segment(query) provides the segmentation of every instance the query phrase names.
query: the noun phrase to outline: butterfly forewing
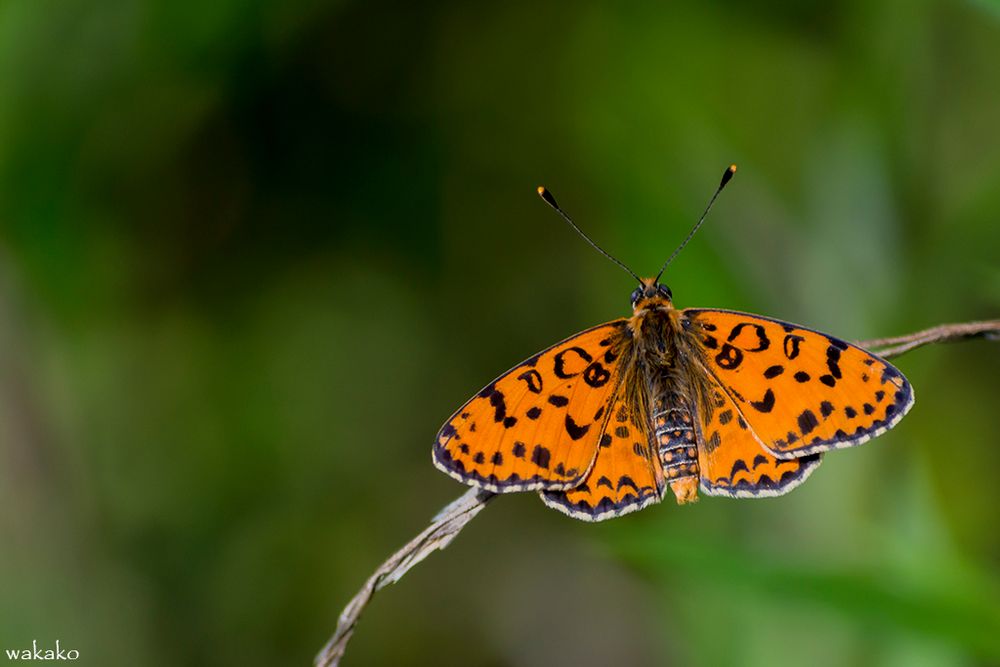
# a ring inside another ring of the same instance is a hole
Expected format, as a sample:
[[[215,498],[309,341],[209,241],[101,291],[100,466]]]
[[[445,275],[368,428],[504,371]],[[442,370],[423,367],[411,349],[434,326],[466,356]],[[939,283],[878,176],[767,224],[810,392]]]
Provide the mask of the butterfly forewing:
[[[742,418],[761,442],[778,458],[789,459],[863,443],[895,425],[914,403],[912,389],[903,375],[888,362],[860,348],[833,337],[796,325],[755,315],[723,310],[688,309],[683,312],[685,325],[699,340],[710,375],[725,391]]]
[[[456,479],[495,492],[568,489],[578,486],[587,475],[597,452],[603,427],[609,415],[609,402],[619,382],[620,348],[625,320],[618,320],[580,333],[536,355],[504,374],[488,385],[454,414],[439,432],[433,450],[434,465]]]

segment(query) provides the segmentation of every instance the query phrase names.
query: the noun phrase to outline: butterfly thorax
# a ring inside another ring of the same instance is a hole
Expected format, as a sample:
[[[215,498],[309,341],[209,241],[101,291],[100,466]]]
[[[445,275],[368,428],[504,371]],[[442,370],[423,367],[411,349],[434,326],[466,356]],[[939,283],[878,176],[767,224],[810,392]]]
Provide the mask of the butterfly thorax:
[[[644,388],[634,396],[635,406],[648,421],[654,442],[656,455],[664,476],[680,504],[697,500],[699,474],[697,441],[698,437],[693,418],[708,392],[697,346],[684,324],[682,314],[667,297],[658,294],[637,301],[628,325],[632,343],[636,371],[640,376],[635,384]]]

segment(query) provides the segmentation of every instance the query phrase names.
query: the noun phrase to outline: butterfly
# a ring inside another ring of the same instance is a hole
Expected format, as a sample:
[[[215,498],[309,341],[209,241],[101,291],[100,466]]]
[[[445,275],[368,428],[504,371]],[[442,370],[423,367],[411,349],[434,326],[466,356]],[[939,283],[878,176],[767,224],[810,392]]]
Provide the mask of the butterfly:
[[[779,496],[798,486],[818,467],[825,451],[859,445],[895,426],[913,405],[913,390],[902,373],[882,358],[828,334],[767,317],[728,310],[674,307],[671,289],[658,282],[667,266],[700,227],[716,198],[737,169],[730,165],[701,218],[654,278],[641,278],[594,243],[560,208],[548,191],[539,187],[539,195],[593,246],[640,282],[631,295],[632,315],[583,331],[527,359],[487,385],[447,420],[432,445],[435,466],[463,483],[497,493],[537,491],[546,505],[580,520],[599,521],[634,512],[663,499],[669,487],[679,505],[696,501],[699,493],[740,498]]]

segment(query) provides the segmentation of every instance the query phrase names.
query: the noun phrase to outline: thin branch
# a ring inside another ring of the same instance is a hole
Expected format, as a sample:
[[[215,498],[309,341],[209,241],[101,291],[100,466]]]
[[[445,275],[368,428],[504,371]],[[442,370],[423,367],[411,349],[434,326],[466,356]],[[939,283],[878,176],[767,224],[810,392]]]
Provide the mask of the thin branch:
[[[402,578],[408,570],[433,552],[447,547],[469,521],[479,513],[497,494],[471,487],[460,497],[441,510],[426,529],[394,554],[379,567],[341,613],[336,631],[315,659],[315,667],[337,667],[362,613],[376,592]],[[926,344],[981,338],[1000,341],[1000,320],[947,324],[898,337],[862,341],[857,344],[886,358],[894,357]]]
[[[898,356],[913,349],[932,343],[948,342],[978,338],[984,338],[990,340],[1000,340],[1000,319],[976,322],[947,324],[934,327],[899,337],[877,339],[859,342],[860,346],[870,350],[885,358]]]
[[[393,555],[379,567],[341,613],[336,631],[315,659],[316,667],[337,667],[361,614],[377,591],[399,580],[412,567],[436,550],[445,548],[468,522],[481,511],[496,494],[470,487],[464,494],[441,510],[433,519],[430,526]]]

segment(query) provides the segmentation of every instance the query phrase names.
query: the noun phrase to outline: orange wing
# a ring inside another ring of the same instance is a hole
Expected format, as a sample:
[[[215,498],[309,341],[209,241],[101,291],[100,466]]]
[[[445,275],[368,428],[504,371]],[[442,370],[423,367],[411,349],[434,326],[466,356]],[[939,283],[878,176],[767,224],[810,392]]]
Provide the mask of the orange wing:
[[[817,453],[800,458],[778,459],[759,441],[741,415],[736,405],[720,386],[715,384],[712,411],[702,411],[700,422],[702,437],[699,444],[700,488],[708,495],[738,497],[764,497],[782,495],[802,483],[820,463],[822,454]]]
[[[621,386],[612,402],[611,417],[604,425],[595,462],[581,485],[567,491],[544,491],[540,494],[545,504],[569,516],[588,521],[599,521],[636,511],[661,500],[664,492],[664,477],[656,455],[656,446],[650,437],[647,417],[636,408],[630,407],[625,397],[629,393]]]
[[[433,448],[433,459],[436,466],[459,481],[498,493],[532,490],[555,490],[572,488],[582,483],[594,460],[604,424],[608,418],[608,403],[619,381],[619,353],[622,345],[625,320],[618,320],[582,332],[536,355],[504,374],[488,385],[454,414],[440,430]]]
[[[742,417],[762,443],[778,458],[787,459],[860,444],[884,432],[896,424],[913,404],[913,390],[903,375],[888,362],[858,347],[822,333],[780,321],[749,314],[722,310],[688,309],[683,312],[683,325],[700,340],[711,374],[732,400]]]

